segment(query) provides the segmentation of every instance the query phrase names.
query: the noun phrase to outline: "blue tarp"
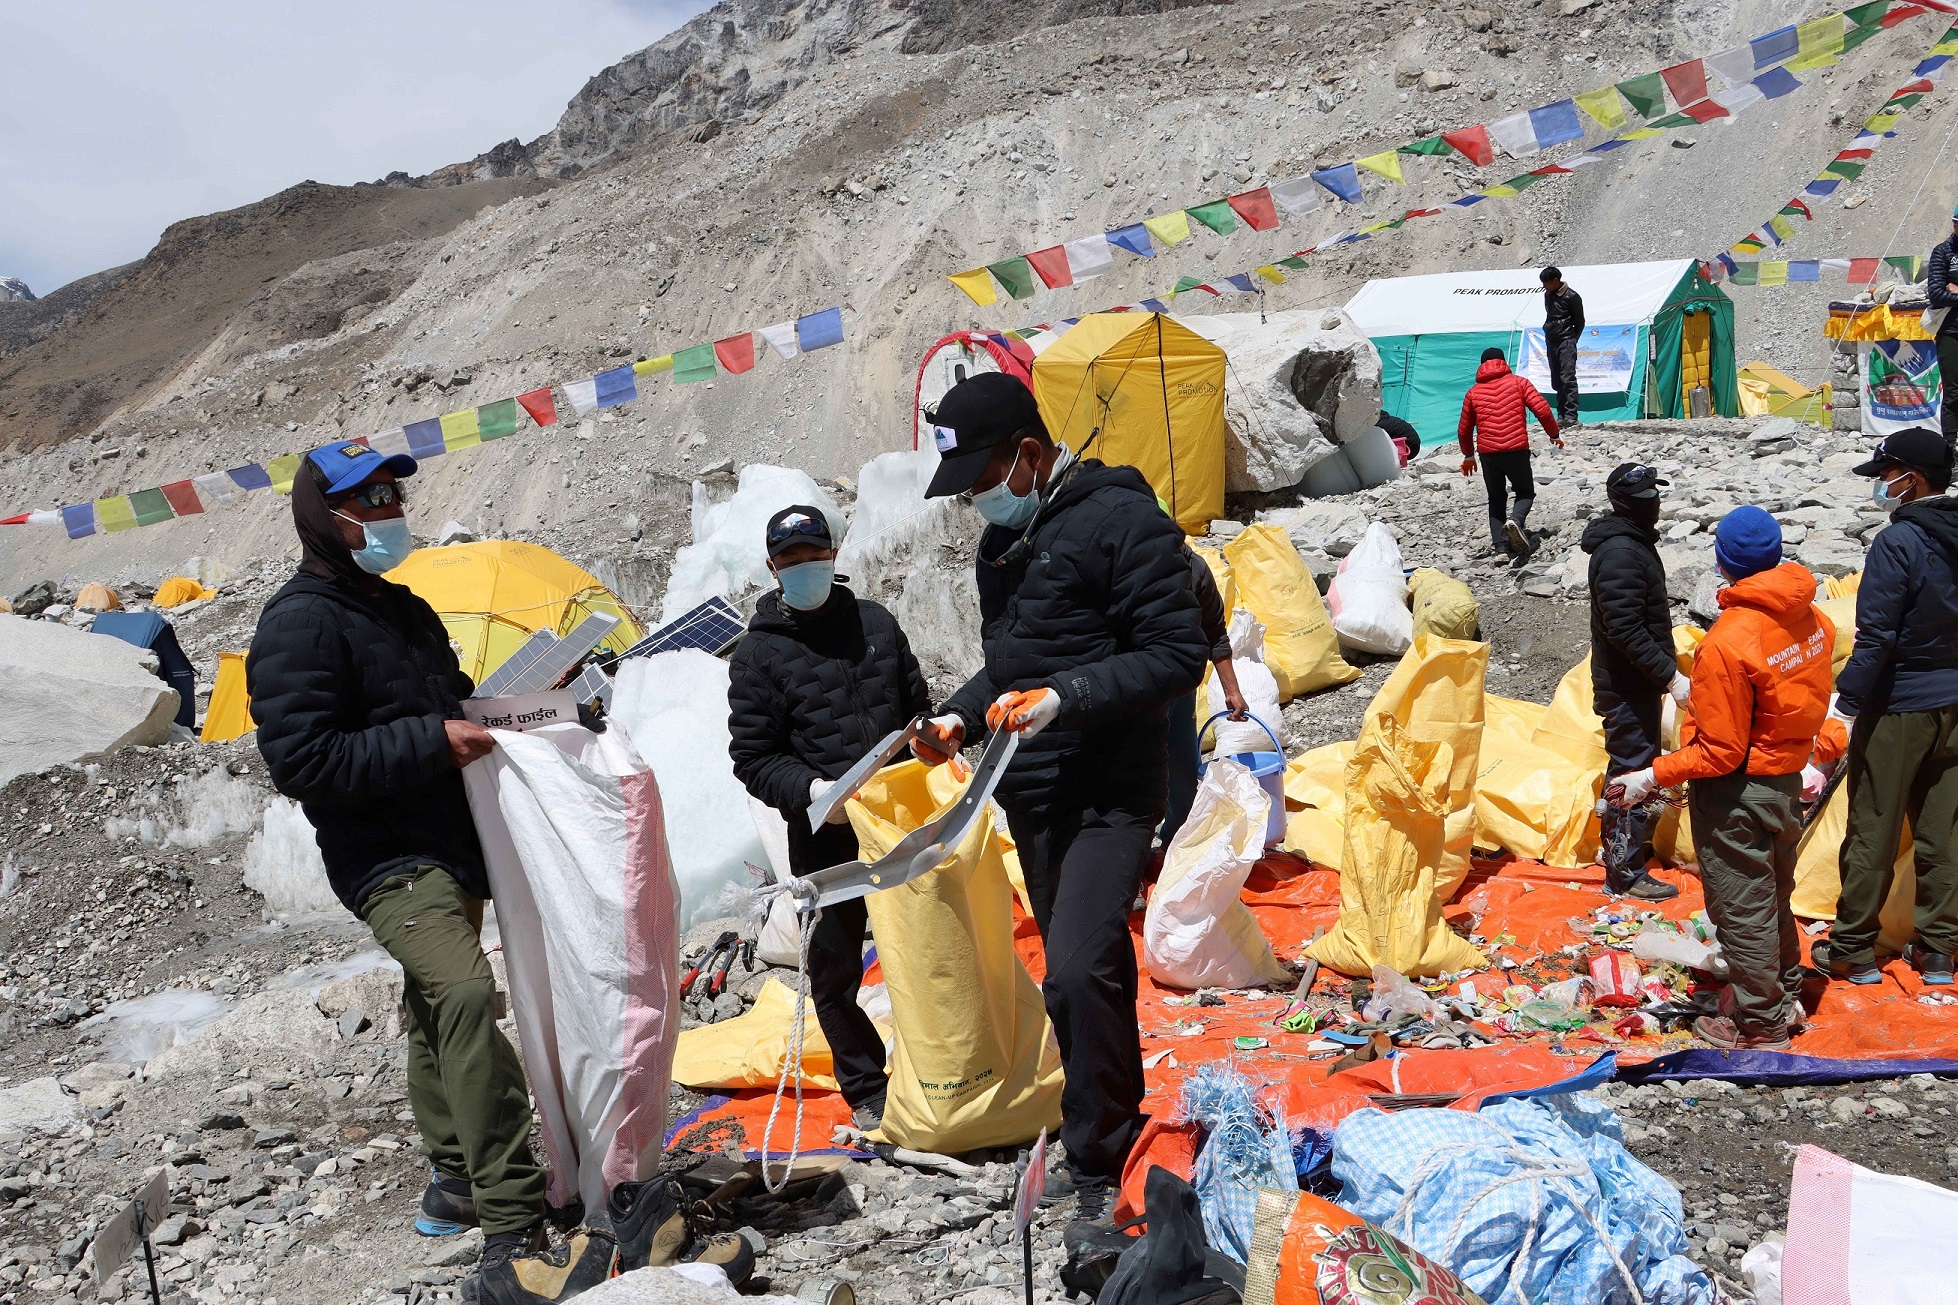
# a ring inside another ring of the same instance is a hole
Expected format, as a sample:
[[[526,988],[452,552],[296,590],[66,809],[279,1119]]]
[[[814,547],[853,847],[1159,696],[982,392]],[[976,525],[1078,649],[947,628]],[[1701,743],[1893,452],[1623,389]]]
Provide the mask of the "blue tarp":
[[[1635,1084],[1667,1080],[1720,1079],[1744,1084],[1770,1086],[1806,1086],[1900,1077],[1916,1074],[1958,1075],[1958,1061],[1943,1059],[1877,1059],[1849,1060],[1804,1056],[1792,1053],[1757,1050],[1690,1049],[1665,1055],[1643,1064],[1624,1066],[1617,1071],[1618,1080]]]

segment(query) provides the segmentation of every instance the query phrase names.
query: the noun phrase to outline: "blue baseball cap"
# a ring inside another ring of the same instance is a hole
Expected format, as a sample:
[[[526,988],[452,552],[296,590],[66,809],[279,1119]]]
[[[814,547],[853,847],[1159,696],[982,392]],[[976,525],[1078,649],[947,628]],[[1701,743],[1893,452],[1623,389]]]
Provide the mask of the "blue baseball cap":
[[[1745,505],[1734,509],[1723,517],[1716,528],[1715,554],[1717,562],[1732,580],[1737,580],[1779,566],[1783,556],[1783,541],[1780,526],[1769,513],[1757,506]]]
[[[386,455],[356,441],[340,441],[311,451],[307,457],[326,477],[325,493],[330,496],[356,487],[377,471],[385,469],[399,478],[413,476],[418,469],[417,460],[406,454]]]

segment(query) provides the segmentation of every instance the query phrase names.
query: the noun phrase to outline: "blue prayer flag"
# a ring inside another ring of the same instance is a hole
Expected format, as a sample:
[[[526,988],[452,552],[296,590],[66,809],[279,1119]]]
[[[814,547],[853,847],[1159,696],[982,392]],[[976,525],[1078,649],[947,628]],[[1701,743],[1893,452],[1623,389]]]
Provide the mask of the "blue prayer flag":
[[[600,408],[610,407],[633,401],[637,398],[634,368],[631,363],[596,374],[593,379],[595,383],[596,405]]]
[[[805,352],[841,343],[843,339],[843,333],[840,308],[833,307],[797,319],[796,326],[799,349]]]
[[[1356,166],[1351,162],[1329,169],[1317,170],[1310,173],[1312,179],[1342,200],[1349,203],[1361,203],[1363,194]]]
[[[1110,244],[1143,257],[1154,257],[1155,252],[1146,227],[1138,223],[1107,231],[1104,236]]]
[[[408,424],[403,428],[409,447],[410,454],[417,458],[439,456],[446,452],[439,418],[433,418]]]
[[[1580,138],[1585,133],[1573,100],[1565,99],[1537,108],[1530,109],[1528,114],[1538,147],[1544,148]]]
[[[1153,312],[1165,314],[1169,312],[1168,306],[1159,299],[1151,298],[1146,298],[1141,301],[1141,306]]]
[[[1754,56],[1755,69],[1764,69],[1781,63],[1795,56],[1800,48],[1797,30],[1792,24],[1751,40],[1749,44]]]
[[[96,533],[96,520],[93,502],[85,504],[62,507],[60,510],[66,532],[71,539],[84,537]]]
[[[1820,264],[1818,260],[1805,260],[1803,261],[1791,261],[1788,266],[1788,281],[1793,282],[1818,282],[1820,278]]]
[[[1253,290],[1250,274],[1246,273],[1231,274],[1224,278],[1226,282],[1241,292],[1249,292]]]
[[[1772,67],[1754,79],[1752,84],[1770,99],[1782,97],[1800,88],[1802,83],[1784,67]]]
[[[262,465],[254,463],[230,469],[225,474],[240,488],[246,490],[270,489],[272,483],[269,474]]]

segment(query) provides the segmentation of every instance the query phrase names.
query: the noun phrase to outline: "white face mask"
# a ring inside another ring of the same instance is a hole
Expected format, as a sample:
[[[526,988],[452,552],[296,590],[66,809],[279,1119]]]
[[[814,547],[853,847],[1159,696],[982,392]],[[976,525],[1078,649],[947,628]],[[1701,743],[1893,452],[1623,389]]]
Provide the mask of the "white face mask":
[[[1892,514],[1907,501],[1902,495],[1892,492],[1892,487],[1907,477],[1899,477],[1897,481],[1887,481],[1879,477],[1874,482],[1872,492],[1872,500],[1887,512]]]

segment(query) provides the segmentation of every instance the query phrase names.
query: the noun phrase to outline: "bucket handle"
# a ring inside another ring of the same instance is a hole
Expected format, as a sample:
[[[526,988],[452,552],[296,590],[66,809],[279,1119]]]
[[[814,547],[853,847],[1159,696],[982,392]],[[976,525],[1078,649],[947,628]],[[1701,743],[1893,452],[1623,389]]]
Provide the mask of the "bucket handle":
[[[1246,719],[1258,725],[1271,739],[1274,746],[1273,750],[1283,757],[1285,750],[1275,734],[1263,720],[1254,714],[1247,712]],[[1231,712],[1226,711],[1213,714],[1199,728],[1197,737],[1199,754],[1203,752],[1203,741],[1204,733],[1219,720],[1229,717]]]

